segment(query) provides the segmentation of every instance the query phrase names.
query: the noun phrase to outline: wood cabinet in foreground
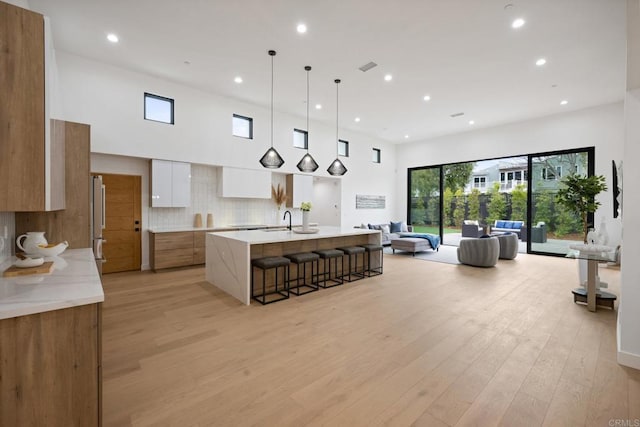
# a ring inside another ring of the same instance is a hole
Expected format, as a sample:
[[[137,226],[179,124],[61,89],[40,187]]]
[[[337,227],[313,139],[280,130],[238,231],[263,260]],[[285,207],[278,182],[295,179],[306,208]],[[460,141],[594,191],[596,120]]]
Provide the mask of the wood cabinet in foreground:
[[[101,426],[101,304],[89,304],[80,306],[0,320],[0,426],[6,426]]]

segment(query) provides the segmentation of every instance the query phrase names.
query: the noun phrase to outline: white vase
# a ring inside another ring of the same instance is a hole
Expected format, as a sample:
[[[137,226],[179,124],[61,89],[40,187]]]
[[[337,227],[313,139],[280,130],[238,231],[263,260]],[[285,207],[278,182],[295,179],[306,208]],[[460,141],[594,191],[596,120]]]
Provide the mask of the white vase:
[[[308,230],[309,228],[309,211],[302,211],[302,220],[303,230]]]

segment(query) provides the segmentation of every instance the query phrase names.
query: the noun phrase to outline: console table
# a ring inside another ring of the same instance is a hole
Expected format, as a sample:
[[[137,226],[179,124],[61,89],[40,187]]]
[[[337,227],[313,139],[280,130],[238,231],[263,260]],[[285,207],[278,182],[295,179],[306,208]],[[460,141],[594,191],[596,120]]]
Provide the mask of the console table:
[[[602,245],[576,244],[570,246],[571,251],[565,256],[571,258],[587,260],[587,283],[586,290],[582,288],[577,288],[572,291],[574,298],[574,302],[586,302],[589,311],[595,312],[598,305],[614,308],[614,302],[617,297],[613,294],[602,291],[597,291],[596,286],[598,267],[598,263],[613,261],[615,257],[614,248]]]

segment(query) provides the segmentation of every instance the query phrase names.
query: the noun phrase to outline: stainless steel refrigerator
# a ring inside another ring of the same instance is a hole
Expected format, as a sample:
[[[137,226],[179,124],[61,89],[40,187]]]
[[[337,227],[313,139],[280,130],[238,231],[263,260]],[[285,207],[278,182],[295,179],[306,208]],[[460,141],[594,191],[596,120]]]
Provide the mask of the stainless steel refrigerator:
[[[99,274],[102,275],[102,267],[106,260],[103,255],[103,244],[107,242],[103,238],[103,232],[105,228],[105,215],[106,211],[105,200],[105,187],[102,181],[102,176],[92,176],[91,195],[92,222],[91,226],[92,234],[92,246]]]

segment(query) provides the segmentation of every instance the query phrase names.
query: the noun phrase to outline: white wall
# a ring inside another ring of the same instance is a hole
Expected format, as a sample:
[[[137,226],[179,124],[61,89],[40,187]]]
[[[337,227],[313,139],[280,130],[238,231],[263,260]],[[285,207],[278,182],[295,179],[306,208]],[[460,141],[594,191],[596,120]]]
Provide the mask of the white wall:
[[[313,208],[310,213],[310,221],[325,225],[339,226],[340,222],[341,190],[341,179],[329,178],[315,177],[313,183]]]
[[[617,103],[516,123],[441,137],[421,142],[398,146],[396,154],[398,174],[396,216],[406,218],[407,168],[414,167],[464,161],[469,161],[541,152],[594,146],[596,159],[595,172],[606,177],[606,182],[610,190],[597,197],[602,204],[595,216],[595,224],[599,225],[604,217],[609,238],[609,244],[616,245],[621,240],[621,223],[619,219],[613,219],[612,196],[611,190],[612,180],[611,160],[618,162],[623,158],[624,132],[623,103]]]
[[[92,125],[92,152],[135,157],[167,159],[194,163],[260,169],[259,159],[269,146],[269,109],[204,92],[146,75],[90,60],[72,54],[57,51],[57,63],[65,120],[87,123]],[[341,224],[347,226],[368,222],[390,221],[394,210],[395,170],[395,145],[346,130],[340,132],[340,138],[350,141],[350,157],[343,160],[349,171],[342,179]],[[305,128],[305,118],[275,112],[274,122],[274,145],[287,163],[277,172],[286,173],[298,172],[295,166],[305,152],[292,146],[292,132],[294,127]],[[313,175],[328,177],[326,169],[336,155],[334,125],[311,121],[310,152],[321,167]],[[149,92],[175,99],[175,126],[143,120],[143,92]],[[231,121],[233,112],[254,118],[254,141],[231,136]],[[387,196],[387,209],[368,212],[355,211],[355,193],[383,195]],[[371,151],[373,147],[381,149],[383,162],[379,164],[371,163]]]
[[[640,170],[637,166],[637,162],[640,157],[640,0],[628,0],[627,7],[628,60],[627,65],[627,93],[625,103],[625,134],[623,177],[623,220],[624,232],[621,274],[621,288],[620,305],[618,311],[618,362],[624,365],[640,369],[640,299],[640,266],[637,262],[640,258],[640,229],[636,226],[640,220],[640,199],[635,191],[635,185],[640,179]]]

